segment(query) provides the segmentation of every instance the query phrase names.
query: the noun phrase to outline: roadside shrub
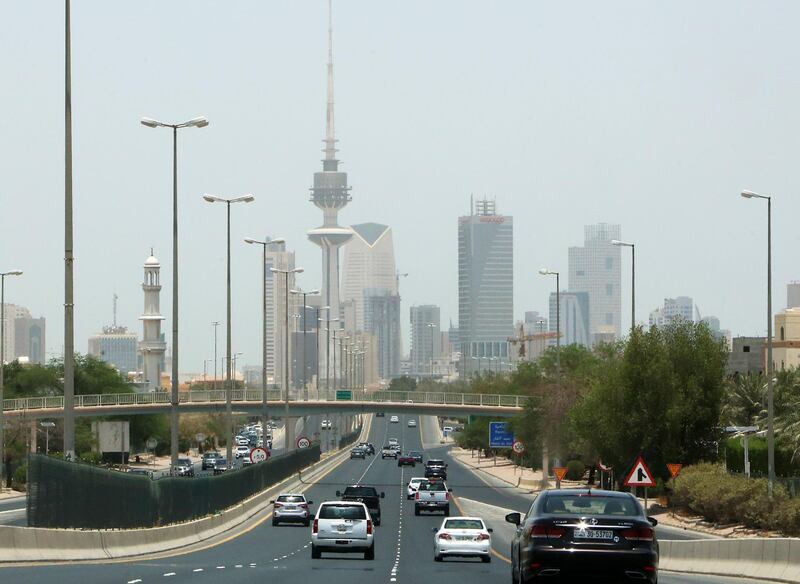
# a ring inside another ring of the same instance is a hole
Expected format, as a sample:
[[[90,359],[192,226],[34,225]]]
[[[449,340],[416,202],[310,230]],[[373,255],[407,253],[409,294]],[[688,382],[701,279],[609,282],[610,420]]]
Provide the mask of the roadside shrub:
[[[26,484],[27,480],[27,464],[22,464],[15,469],[13,475],[13,485],[22,485]]]
[[[583,462],[579,460],[571,460],[567,462],[567,472],[565,478],[568,480],[577,481],[582,480],[585,472],[585,466]]]
[[[739,475],[731,475],[720,466],[711,464],[700,464],[685,468],[675,482],[673,502],[703,516],[708,521],[721,524],[738,523],[754,529],[781,530],[788,534],[800,531],[800,500],[790,500],[784,487],[776,484],[771,500],[768,495],[767,479],[755,479]]]

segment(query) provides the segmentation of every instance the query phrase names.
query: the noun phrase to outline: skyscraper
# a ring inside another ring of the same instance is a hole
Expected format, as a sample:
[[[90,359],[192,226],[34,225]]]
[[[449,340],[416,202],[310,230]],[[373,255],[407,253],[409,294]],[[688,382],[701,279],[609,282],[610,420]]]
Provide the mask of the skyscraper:
[[[140,319],[143,324],[143,337],[139,345],[139,350],[142,355],[143,369],[143,380],[148,390],[153,391],[161,389],[161,374],[165,368],[164,358],[166,349],[166,343],[161,329],[161,325],[164,318],[160,312],[160,261],[151,253],[144,265],[144,280],[142,287],[144,294],[144,312]]]
[[[338,170],[334,117],[332,35],[332,13],[331,4],[329,0],[327,87],[326,131],[323,166],[323,170],[314,174],[314,185],[311,189],[311,200],[323,213],[323,225],[308,232],[308,238],[322,249],[322,281],[321,292],[323,305],[330,307],[331,318],[339,318],[339,248],[353,236],[351,230],[338,225],[338,213],[351,200],[350,188],[347,184],[347,174]],[[325,362],[330,347],[324,346],[320,352],[320,361]]]
[[[400,312],[400,295],[392,294],[382,289],[377,290],[367,289],[364,295],[364,332],[372,334],[376,345],[367,349],[368,353],[377,353],[377,375],[382,379],[390,379],[400,375],[401,345]]]
[[[459,217],[458,234],[459,268],[459,335],[462,357],[462,372],[473,366],[467,362],[474,357],[487,369],[490,365],[488,357],[508,358],[507,338],[513,334],[513,217],[497,214],[495,202],[484,199],[475,202],[473,215]]]
[[[282,270],[293,270],[295,266],[295,252],[287,251],[285,243],[269,243],[266,247],[266,278],[265,287],[267,307],[265,324],[266,330],[266,363],[268,383],[281,384],[283,379],[285,342],[284,337],[284,327],[286,308],[286,275],[279,273],[272,273],[271,268]],[[291,272],[288,276],[288,290],[295,289],[295,274]],[[293,303],[297,300],[289,297],[289,306],[290,314],[294,313]],[[265,241],[271,241],[272,237],[267,237]],[[293,344],[289,343],[290,351]]]
[[[658,327],[665,326],[679,320],[690,322],[694,322],[694,315],[695,309],[692,297],[680,296],[675,298],[665,298],[662,306],[650,312],[649,319],[649,325]]]
[[[592,345],[590,330],[590,298],[588,292],[561,291],[560,296],[560,314],[557,315],[556,306],[556,293],[551,293],[549,301],[549,314],[550,332],[556,333],[560,328],[561,346],[575,344],[588,347]],[[548,341],[548,346],[556,346],[555,338]],[[561,318],[557,323],[557,316]]]
[[[585,238],[583,247],[570,247],[569,252],[569,270],[568,291],[573,292],[587,292],[589,299],[589,331],[591,344],[613,340],[621,335],[621,251],[619,247],[612,245],[611,241],[621,239],[621,229],[619,225],[601,223],[584,227]]]
[[[438,358],[441,354],[441,333],[440,310],[439,306],[433,305],[411,306],[410,312],[411,330],[411,355],[412,371],[417,374],[431,375],[432,360]]]
[[[44,317],[34,318],[30,316],[24,317],[17,317],[14,322],[15,334],[15,356],[18,358],[23,357],[27,357],[30,363],[45,364],[45,342],[46,322]]]
[[[796,281],[792,281],[787,284],[787,308],[796,308],[800,307],[800,282]]]

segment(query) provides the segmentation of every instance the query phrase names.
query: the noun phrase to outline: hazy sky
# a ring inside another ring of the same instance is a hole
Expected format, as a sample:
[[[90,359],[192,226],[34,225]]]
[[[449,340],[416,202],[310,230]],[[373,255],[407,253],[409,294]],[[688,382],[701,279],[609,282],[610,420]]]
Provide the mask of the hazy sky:
[[[500,212],[515,216],[515,318],[527,310],[544,310],[553,281],[535,274],[542,265],[567,272],[567,247],[582,244],[584,223],[620,222],[624,238],[637,244],[637,316],[641,320],[667,296],[692,295],[704,315],[715,315],[736,334],[765,334],[766,205],[738,197],[743,187],[774,195],[774,301],[776,310],[785,305],[785,282],[798,278],[800,117],[799,2],[790,1],[565,2],[436,0],[396,2],[334,0],[337,130],[343,167],[349,174],[353,200],[340,216],[343,225],[375,220],[393,226],[398,269],[411,275],[401,281],[404,327],[411,304],[441,304],[443,319],[457,320],[457,216],[468,212],[470,193],[496,198]],[[256,203],[233,208],[234,348],[248,365],[260,363],[260,250],[242,243],[242,237],[284,236],[306,270],[298,282],[309,289],[319,285],[321,258],[304,233],[321,223],[321,213],[307,200],[313,172],[320,169],[325,105],[326,7],[325,0],[120,2],[73,0],[76,348],[85,353],[88,336],[112,320],[112,293],[119,294],[119,322],[141,333],[143,263],[152,245],[162,262],[164,331],[169,335],[171,264],[171,135],[138,125],[142,115],[174,122],[205,114],[212,125],[179,134],[182,371],[202,371],[203,359],[213,357],[213,320],[225,320],[225,206],[203,203],[201,193],[255,193]],[[61,352],[63,332],[63,1],[0,2],[0,198],[0,270],[23,268],[25,276],[7,282],[6,299],[47,318],[47,351]],[[629,281],[624,278],[623,327],[628,327]]]

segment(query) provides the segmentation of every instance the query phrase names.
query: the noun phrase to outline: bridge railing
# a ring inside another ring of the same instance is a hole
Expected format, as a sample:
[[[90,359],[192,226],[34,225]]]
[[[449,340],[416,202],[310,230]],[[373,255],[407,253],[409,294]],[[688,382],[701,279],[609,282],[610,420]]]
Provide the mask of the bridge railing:
[[[289,402],[366,402],[396,404],[403,403],[423,405],[451,405],[522,408],[527,400],[527,396],[439,392],[349,390],[350,394],[343,394],[339,391],[322,389],[290,394]],[[144,393],[119,393],[75,396],[75,408],[88,408],[166,404],[171,402],[170,393],[165,391]],[[9,412],[32,410],[64,409],[64,396],[48,396],[10,399],[3,400],[3,412]],[[201,404],[226,403],[226,390],[194,390],[179,393],[179,402],[186,404]],[[235,403],[260,403],[264,397],[261,389],[236,389],[231,391],[231,401]],[[279,403],[285,401],[285,395],[279,390],[267,390],[267,400],[271,403]]]

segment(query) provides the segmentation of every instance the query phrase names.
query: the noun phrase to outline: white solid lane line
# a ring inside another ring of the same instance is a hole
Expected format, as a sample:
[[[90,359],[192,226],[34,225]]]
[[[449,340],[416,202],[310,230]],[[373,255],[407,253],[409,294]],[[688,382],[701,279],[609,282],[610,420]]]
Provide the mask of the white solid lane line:
[[[143,581],[140,579],[135,579],[127,582],[127,584],[137,584]]]

